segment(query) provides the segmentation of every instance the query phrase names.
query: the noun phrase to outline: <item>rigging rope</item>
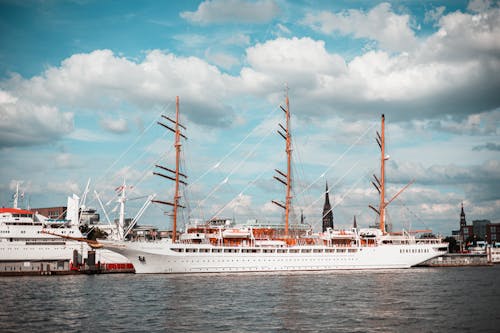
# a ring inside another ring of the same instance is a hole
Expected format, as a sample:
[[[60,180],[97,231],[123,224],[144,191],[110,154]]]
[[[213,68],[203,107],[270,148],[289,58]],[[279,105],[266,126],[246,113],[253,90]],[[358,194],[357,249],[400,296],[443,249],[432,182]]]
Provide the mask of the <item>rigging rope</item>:
[[[237,164],[235,168],[233,168],[226,178],[215,187],[204,199],[199,202],[197,206],[194,210],[195,210],[199,209],[202,204],[210,197],[224,184],[228,182],[230,177],[238,170],[240,170],[241,165],[251,156],[252,156],[257,149],[262,143],[274,130],[275,129],[271,129],[268,133],[261,138],[261,139],[245,157]]]
[[[245,193],[247,189],[262,177],[267,171],[263,171],[265,172],[260,173],[253,181],[249,182],[241,192],[227,203],[220,209],[214,214],[210,220],[214,219],[218,215],[228,206],[235,200],[240,197]]]
[[[243,140],[239,142],[236,146],[221,159],[209,169],[206,171],[204,173],[191,183],[187,186],[189,187],[193,185],[199,181],[203,178],[209,173],[213,170],[216,169],[230,156],[244,143],[246,142],[246,141],[262,124],[267,123],[267,120],[280,108],[275,108],[264,120],[255,127],[245,136]]]
[[[118,158],[107,168],[103,174],[103,176],[95,183],[100,183],[111,169],[113,167],[135,146],[138,142],[152,127],[156,122],[163,112],[165,110],[169,108],[171,104],[171,101],[167,106],[160,111],[160,112],[153,120],[141,133],[135,140]]]
[[[352,148],[368,133],[368,131],[372,129],[375,125],[376,124],[372,124],[372,125],[368,127],[362,135],[357,138],[355,142],[336,159],[320,176],[303,190],[300,194],[304,193],[307,190],[315,184],[322,178],[326,175],[326,173],[332,169]]]

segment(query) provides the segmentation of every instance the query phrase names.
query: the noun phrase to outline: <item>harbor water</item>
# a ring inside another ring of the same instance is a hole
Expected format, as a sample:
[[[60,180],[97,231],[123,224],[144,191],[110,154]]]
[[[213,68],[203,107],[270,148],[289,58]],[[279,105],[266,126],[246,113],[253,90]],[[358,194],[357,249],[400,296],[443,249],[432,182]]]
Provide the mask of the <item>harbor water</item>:
[[[417,268],[402,270],[255,274],[159,275],[135,275],[131,274],[34,277],[5,277],[0,279],[0,332],[244,332],[500,332],[500,264],[489,267]]]

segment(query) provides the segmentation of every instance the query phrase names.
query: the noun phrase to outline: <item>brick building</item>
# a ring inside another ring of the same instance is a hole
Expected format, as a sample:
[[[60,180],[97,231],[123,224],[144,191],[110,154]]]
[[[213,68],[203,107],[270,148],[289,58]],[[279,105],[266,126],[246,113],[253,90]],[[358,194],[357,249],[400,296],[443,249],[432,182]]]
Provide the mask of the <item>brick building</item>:
[[[36,212],[39,214],[52,219],[65,219],[66,217],[66,213],[67,207],[62,206],[60,207],[56,207],[38,208],[34,208],[30,209],[31,211]]]

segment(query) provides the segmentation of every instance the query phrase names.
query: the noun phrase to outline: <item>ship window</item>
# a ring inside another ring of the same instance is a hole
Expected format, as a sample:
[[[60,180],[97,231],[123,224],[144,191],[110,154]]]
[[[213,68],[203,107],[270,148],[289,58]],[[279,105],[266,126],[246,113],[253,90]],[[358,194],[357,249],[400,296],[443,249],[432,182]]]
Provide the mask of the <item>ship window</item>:
[[[321,253],[324,251],[321,249],[314,249],[313,252],[316,253]]]
[[[311,249],[302,249],[301,252],[304,253],[310,253],[311,251]]]

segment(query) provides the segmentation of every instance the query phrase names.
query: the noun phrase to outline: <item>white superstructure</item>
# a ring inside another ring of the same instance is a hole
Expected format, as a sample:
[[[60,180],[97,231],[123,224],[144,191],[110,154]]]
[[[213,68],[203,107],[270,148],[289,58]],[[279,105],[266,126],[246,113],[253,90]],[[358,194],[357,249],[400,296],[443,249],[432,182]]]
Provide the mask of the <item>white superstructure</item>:
[[[74,221],[78,221],[78,204],[79,198],[75,195],[72,197],[68,197],[68,206],[67,215],[68,219],[50,219],[29,210],[14,208],[0,208],[0,262],[43,261],[68,260],[72,260],[74,249],[85,258],[90,249],[86,243],[79,242],[62,238],[42,232],[46,231],[69,237],[79,238],[83,237],[78,226]],[[126,258],[122,256],[107,250],[96,250],[96,260],[105,263],[127,262]]]

